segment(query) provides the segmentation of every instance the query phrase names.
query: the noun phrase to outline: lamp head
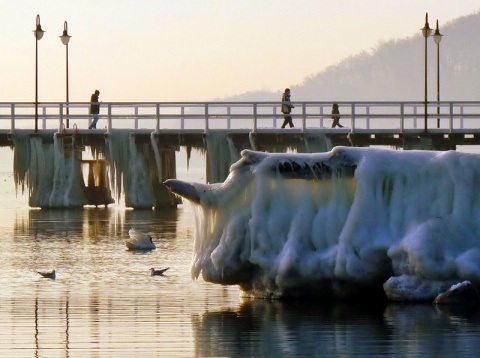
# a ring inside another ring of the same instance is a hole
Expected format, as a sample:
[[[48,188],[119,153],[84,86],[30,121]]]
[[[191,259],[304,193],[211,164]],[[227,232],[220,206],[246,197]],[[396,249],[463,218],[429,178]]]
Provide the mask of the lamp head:
[[[441,42],[443,35],[439,33],[438,18],[436,22],[436,28],[433,37],[434,41],[437,45]]]
[[[71,37],[72,36],[68,35],[68,25],[66,20],[64,23],[64,27],[63,34],[60,36],[59,37],[64,45],[68,45],[69,41]]]
[[[37,13],[36,24],[36,29],[33,31],[37,41],[41,39],[43,36],[45,31],[42,30],[40,22],[40,17]]]
[[[422,35],[426,38],[427,38],[431,35],[432,31],[433,30],[429,27],[428,18],[428,13],[426,13],[425,24],[423,28],[421,29],[422,33]]]

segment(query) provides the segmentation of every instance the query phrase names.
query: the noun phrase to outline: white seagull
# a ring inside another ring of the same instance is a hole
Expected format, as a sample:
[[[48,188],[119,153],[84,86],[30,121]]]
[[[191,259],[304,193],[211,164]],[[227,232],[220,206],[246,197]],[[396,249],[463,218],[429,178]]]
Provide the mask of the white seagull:
[[[152,250],[156,248],[155,244],[153,243],[152,238],[151,236],[150,236],[133,228],[129,230],[129,233],[131,240],[125,242],[126,246],[129,250]]]
[[[151,276],[161,275],[169,269],[169,267],[166,268],[157,270],[155,268],[151,268],[150,270],[151,272]]]
[[[47,278],[54,279],[56,278],[56,274],[55,270],[50,271],[52,272],[41,272],[37,271],[37,273],[41,275],[42,277]]]

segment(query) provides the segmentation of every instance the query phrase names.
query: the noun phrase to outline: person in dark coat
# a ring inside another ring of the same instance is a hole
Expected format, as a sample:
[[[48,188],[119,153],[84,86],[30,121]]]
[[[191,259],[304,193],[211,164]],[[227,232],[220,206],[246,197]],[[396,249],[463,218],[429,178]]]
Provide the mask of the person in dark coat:
[[[341,128],[344,126],[339,123],[340,115],[339,108],[337,103],[333,103],[332,110],[332,121],[333,119],[332,128],[333,128],[337,126]]]
[[[92,123],[90,124],[89,129],[96,129],[96,125],[98,121],[98,115],[100,110],[99,97],[100,93],[98,90],[94,90],[96,91],[91,95],[90,114],[92,115],[93,119]]]
[[[293,121],[291,115],[290,117],[291,109],[295,107],[291,104],[290,99],[290,89],[286,88],[282,96],[282,101],[281,110],[284,115],[284,121],[281,127],[281,128],[285,128],[286,125],[289,124],[290,128],[294,127]]]

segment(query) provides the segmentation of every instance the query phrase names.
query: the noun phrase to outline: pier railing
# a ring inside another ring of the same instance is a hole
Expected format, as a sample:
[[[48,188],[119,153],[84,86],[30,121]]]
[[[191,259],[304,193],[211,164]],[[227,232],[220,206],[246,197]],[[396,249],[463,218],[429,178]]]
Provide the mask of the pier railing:
[[[190,131],[207,131],[211,129],[247,130],[253,132],[279,129],[283,122],[280,102],[147,102],[143,103],[121,102],[100,102],[99,122],[96,131],[126,128],[137,130],[158,131],[167,130]],[[341,116],[340,123],[350,132],[392,132],[431,131],[469,133],[480,132],[480,102],[429,102],[426,117],[423,102],[338,102]],[[34,103],[10,103],[0,102],[0,132],[24,129],[34,129],[36,121],[39,130],[80,130],[87,129],[92,119],[89,113],[90,102],[57,102],[39,103],[36,117]],[[291,102],[295,107],[291,113],[296,130],[322,129],[331,130],[331,110],[332,102]]]

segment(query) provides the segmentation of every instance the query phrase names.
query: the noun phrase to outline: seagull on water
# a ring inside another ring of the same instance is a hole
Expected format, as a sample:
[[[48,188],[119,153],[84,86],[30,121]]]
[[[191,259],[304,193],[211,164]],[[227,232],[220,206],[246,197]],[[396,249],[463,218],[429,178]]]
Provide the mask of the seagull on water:
[[[151,276],[161,275],[169,269],[169,267],[166,268],[162,269],[160,269],[156,270],[155,268],[151,268],[150,270],[151,272]]]
[[[54,279],[56,278],[56,274],[55,270],[50,271],[52,272],[42,272],[38,271],[36,272],[42,276],[42,277],[47,278]]]
[[[129,235],[132,240],[129,240],[125,242],[126,246],[129,250],[152,250],[156,248],[155,244],[154,244],[151,236],[150,236],[133,228],[129,230]]]

